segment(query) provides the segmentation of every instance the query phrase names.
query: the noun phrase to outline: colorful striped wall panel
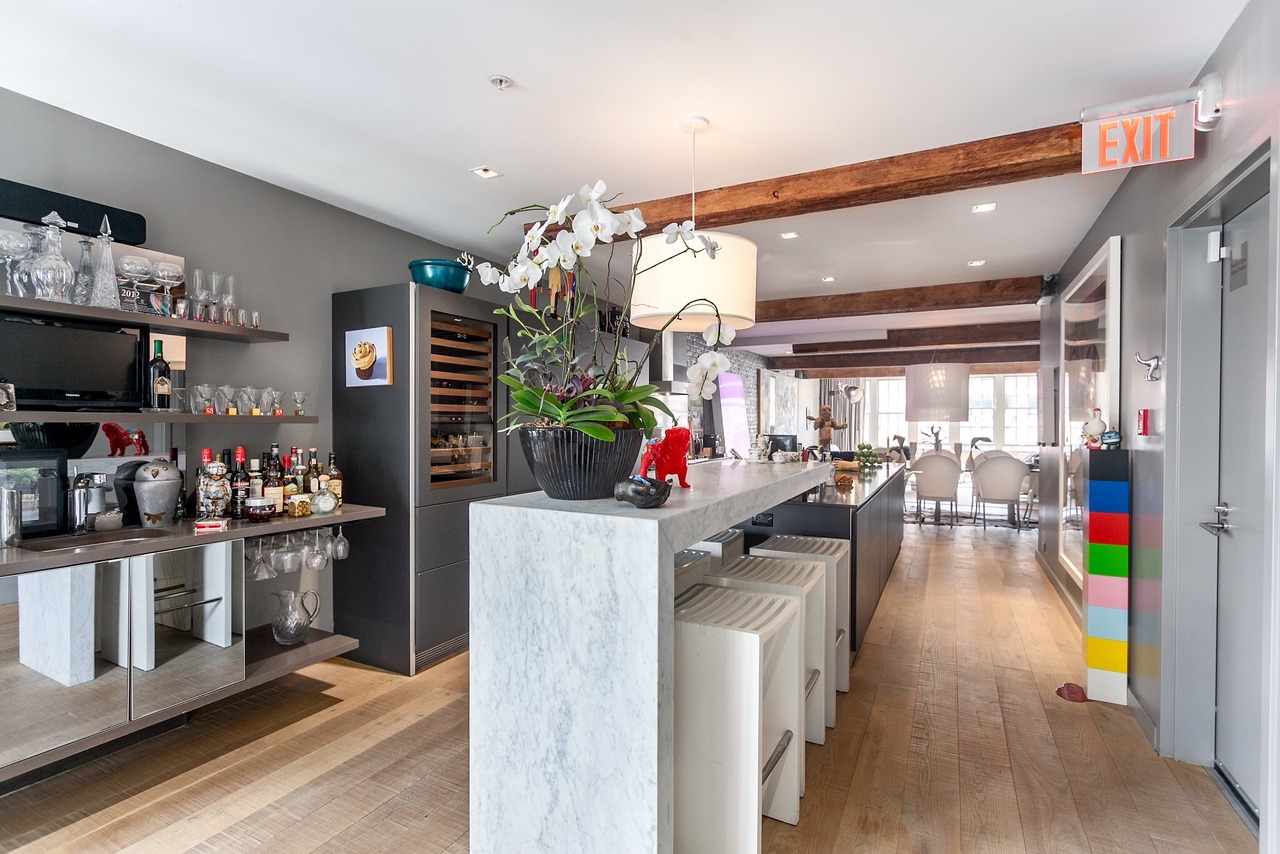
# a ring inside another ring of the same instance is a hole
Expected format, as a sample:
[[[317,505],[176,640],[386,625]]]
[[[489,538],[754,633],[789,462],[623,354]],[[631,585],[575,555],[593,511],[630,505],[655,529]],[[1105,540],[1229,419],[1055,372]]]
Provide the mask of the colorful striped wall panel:
[[[1087,451],[1083,469],[1084,599],[1084,636],[1083,651],[1086,668],[1086,692],[1091,699],[1126,705],[1129,647],[1131,458],[1129,451]]]

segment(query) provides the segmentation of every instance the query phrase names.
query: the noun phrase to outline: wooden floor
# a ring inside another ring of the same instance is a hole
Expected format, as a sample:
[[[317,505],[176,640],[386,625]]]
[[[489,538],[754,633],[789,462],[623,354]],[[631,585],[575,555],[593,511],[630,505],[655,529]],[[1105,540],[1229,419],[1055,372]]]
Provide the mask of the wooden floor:
[[[1097,703],[1071,704],[1053,693],[1065,681],[1082,682],[1078,632],[1033,560],[1034,530],[908,527],[907,541],[852,673],[851,691],[839,699],[839,723],[824,746],[807,745],[808,789],[797,828],[766,820],[766,851],[1059,852],[1229,852],[1257,850],[1256,842],[1202,769],[1158,758],[1125,710]],[[459,852],[467,850],[467,657],[463,654],[411,680],[340,661],[323,663],[203,712],[188,725],[0,799],[0,850],[203,851]]]

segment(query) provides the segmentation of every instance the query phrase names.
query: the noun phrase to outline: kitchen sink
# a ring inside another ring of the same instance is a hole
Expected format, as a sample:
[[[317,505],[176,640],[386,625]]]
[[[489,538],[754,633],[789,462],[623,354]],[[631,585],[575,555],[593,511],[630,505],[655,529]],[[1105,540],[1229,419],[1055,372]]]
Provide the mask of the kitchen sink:
[[[20,547],[24,550],[42,553],[64,551],[76,551],[95,546],[124,543],[138,542],[171,536],[168,532],[152,529],[143,529],[139,528],[87,533],[82,535],[66,535],[34,540],[24,541]]]

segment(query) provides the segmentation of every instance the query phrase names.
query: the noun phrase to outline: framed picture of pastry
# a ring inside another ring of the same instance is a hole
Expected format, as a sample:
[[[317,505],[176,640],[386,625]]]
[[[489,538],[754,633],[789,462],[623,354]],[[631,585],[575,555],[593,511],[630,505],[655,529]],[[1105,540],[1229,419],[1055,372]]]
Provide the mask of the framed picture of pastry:
[[[393,384],[392,342],[392,327],[386,326],[345,331],[346,361],[346,386],[388,386]]]

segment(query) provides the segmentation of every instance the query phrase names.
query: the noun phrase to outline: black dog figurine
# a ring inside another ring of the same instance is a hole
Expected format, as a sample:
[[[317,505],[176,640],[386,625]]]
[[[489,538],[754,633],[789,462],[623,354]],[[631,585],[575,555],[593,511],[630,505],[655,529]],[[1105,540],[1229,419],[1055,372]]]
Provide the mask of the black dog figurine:
[[[652,509],[662,506],[670,496],[671,490],[671,484],[665,481],[636,475],[624,480],[620,481],[615,485],[614,494],[616,500],[630,503],[641,509]]]

